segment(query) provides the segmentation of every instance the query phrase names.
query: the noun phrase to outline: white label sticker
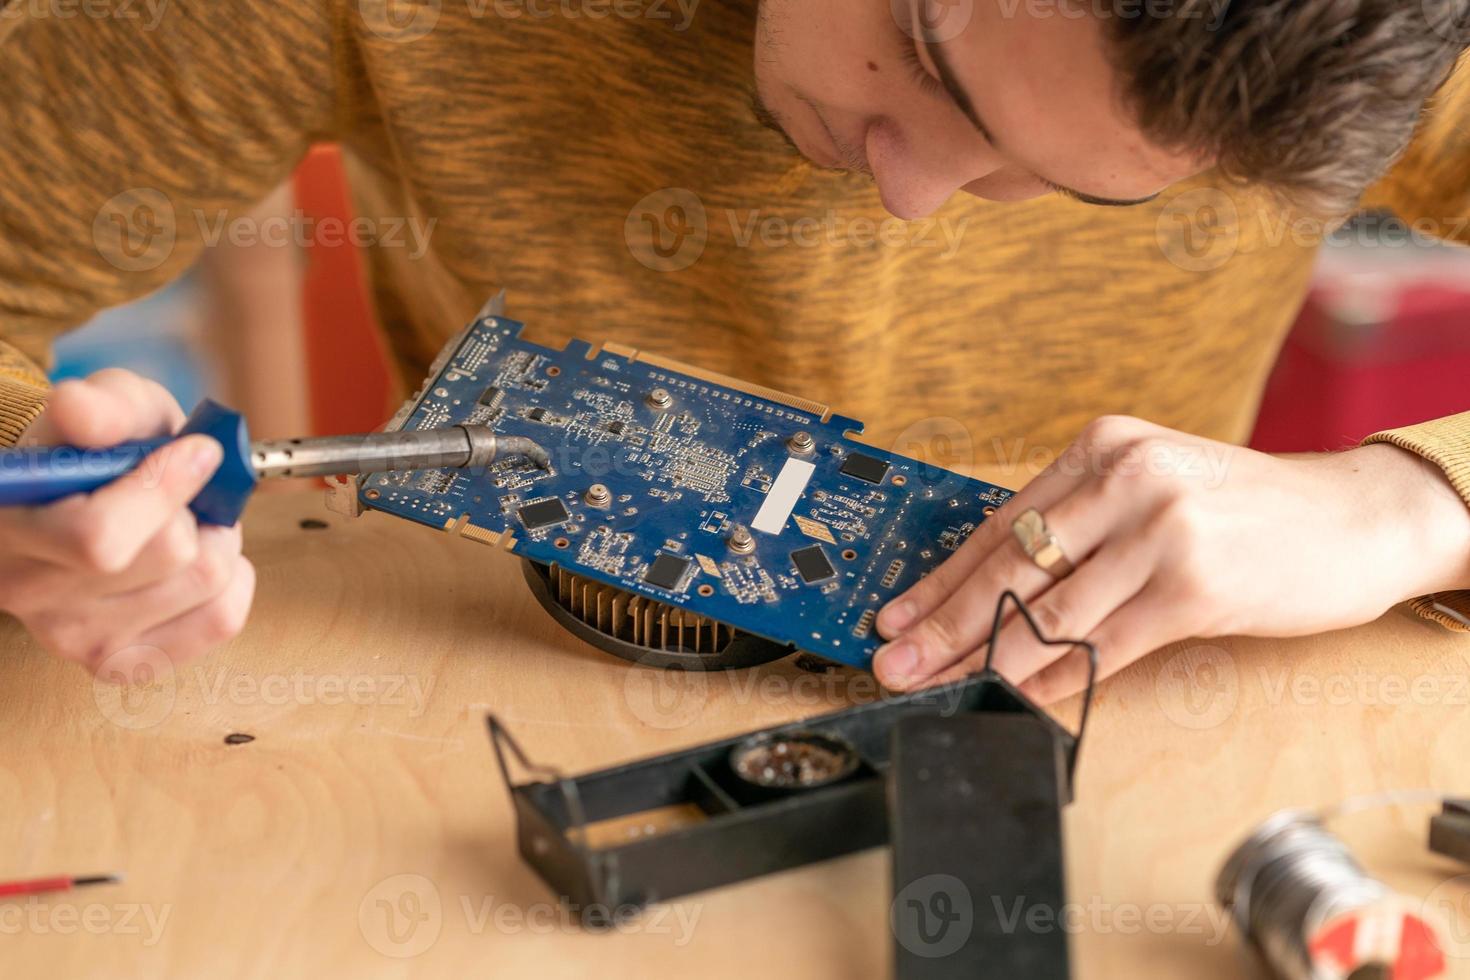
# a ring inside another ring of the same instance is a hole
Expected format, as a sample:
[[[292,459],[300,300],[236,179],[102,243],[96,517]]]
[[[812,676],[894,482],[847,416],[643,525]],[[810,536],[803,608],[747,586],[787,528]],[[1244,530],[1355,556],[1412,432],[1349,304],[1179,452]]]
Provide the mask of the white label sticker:
[[[793,458],[788,458],[751,525],[754,529],[768,534],[777,535],[783,531],[787,521],[816,469],[813,463]]]

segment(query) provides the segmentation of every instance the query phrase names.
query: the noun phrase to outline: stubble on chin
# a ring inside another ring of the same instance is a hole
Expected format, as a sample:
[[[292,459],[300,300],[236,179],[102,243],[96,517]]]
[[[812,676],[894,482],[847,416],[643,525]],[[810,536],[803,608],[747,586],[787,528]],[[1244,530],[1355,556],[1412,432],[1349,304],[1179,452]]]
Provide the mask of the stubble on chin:
[[[749,107],[755,121],[763,127],[779,135],[794,157],[808,169],[824,173],[838,175],[855,175],[869,179],[872,177],[863,171],[861,167],[825,166],[812,161],[804,155],[787,130],[780,114],[770,108],[761,97],[757,88],[752,84],[748,94]]]

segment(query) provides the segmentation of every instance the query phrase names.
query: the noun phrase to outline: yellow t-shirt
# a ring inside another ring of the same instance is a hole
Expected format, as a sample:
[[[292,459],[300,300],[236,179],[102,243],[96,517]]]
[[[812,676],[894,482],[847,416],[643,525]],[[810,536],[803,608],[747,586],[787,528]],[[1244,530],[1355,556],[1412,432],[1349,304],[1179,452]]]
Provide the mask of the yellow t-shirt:
[[[289,175],[312,142],[337,141],[344,147],[357,210],[386,241],[366,251],[382,326],[405,383],[415,387],[440,344],[501,287],[534,340],[616,341],[816,400],[867,423],[871,441],[892,446],[907,431],[960,433],[975,464],[1043,459],[1060,452],[1092,417],[1118,412],[1233,443],[1248,436],[1266,378],[1306,289],[1316,248],[1311,230],[1268,199],[1205,176],[1136,209],[1098,209],[1055,197],[1008,205],[958,195],[931,220],[905,224],[886,215],[866,178],[818,172],[798,159],[749,112],[754,0],[684,6],[671,0],[563,4],[524,0],[307,0],[267,5],[243,0],[112,0],[108,16],[58,17],[31,3],[0,12],[0,169],[0,442],[14,438],[45,398],[40,368],[53,337],[103,308],[159,287],[185,270],[228,212],[241,213]],[[1462,71],[1441,96],[1415,148],[1371,199],[1470,239],[1459,217],[1470,215],[1470,72]],[[1470,501],[1470,413],[1399,431],[1395,440],[1436,460]]]

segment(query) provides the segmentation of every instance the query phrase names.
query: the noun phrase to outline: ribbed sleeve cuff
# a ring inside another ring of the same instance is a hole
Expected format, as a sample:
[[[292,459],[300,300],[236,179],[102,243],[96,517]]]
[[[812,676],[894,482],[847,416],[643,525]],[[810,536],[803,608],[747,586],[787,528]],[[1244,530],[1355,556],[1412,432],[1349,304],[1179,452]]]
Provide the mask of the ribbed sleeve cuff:
[[[1388,443],[1417,454],[1439,466],[1462,499],[1470,506],[1470,412],[1402,428],[1375,433],[1363,440],[1363,444]],[[1448,628],[1460,631],[1470,631],[1465,624],[1443,609],[1449,610],[1470,621],[1470,591],[1455,591],[1420,597],[1410,601],[1409,606],[1418,614]]]
[[[13,446],[21,434],[40,413],[44,407],[47,390],[43,387],[0,375],[0,447]]]

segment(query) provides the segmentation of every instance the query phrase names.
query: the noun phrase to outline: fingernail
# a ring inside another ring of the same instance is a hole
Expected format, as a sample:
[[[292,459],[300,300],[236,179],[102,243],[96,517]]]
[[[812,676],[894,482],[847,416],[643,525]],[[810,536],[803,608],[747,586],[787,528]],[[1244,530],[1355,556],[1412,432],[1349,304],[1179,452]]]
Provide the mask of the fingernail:
[[[204,476],[213,472],[218,466],[222,459],[222,448],[216,440],[205,436],[195,440],[191,440],[186,457],[186,464],[195,475]]]
[[[885,630],[897,632],[906,629],[914,617],[915,611],[914,603],[909,600],[895,600],[883,609],[880,615]]]
[[[881,647],[875,658],[881,677],[886,681],[906,681],[912,677],[918,665],[917,653],[912,646],[904,644]]]

